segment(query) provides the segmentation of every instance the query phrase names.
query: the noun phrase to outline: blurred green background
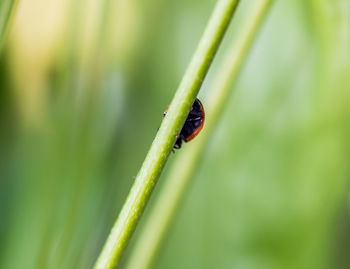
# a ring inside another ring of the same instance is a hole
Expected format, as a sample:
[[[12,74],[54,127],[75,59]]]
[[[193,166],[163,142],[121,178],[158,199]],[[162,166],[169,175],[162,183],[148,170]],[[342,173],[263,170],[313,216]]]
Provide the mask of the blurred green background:
[[[121,207],[161,121],[163,111],[170,101],[195,48],[216,1],[212,0],[145,1],[131,0],[76,1],[62,0],[21,0],[15,10],[0,58],[0,268],[9,269],[26,268],[91,268]],[[348,0],[286,0],[275,2],[250,56],[214,137],[206,150],[190,189],[154,267],[171,269],[214,268],[254,269],[289,268],[321,269],[326,268],[350,268],[349,160],[350,74],[350,4]],[[207,92],[216,90],[211,83],[232,39],[239,38],[236,33],[256,0],[242,2],[200,94],[205,107]],[[156,196],[166,178],[167,168],[156,190]],[[170,156],[169,167],[178,154]]]

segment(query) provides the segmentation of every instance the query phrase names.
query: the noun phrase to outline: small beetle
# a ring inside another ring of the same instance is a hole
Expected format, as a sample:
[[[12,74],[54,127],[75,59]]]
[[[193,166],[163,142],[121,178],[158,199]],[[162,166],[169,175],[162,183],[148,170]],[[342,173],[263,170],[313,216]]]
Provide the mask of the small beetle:
[[[189,113],[185,122],[179,135],[177,135],[177,139],[174,145],[175,150],[176,149],[180,149],[182,144],[182,139],[184,142],[188,142],[195,138],[202,129],[204,124],[205,115],[203,106],[199,99],[196,98]],[[169,105],[167,109],[164,111],[163,116],[164,118],[166,115],[168,110],[170,105]]]

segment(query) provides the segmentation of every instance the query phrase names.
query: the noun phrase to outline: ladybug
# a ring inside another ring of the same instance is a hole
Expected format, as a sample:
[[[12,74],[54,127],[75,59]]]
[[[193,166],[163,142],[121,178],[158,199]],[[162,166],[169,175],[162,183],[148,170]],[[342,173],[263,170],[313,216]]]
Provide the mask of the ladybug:
[[[174,146],[175,149],[180,149],[182,144],[182,141],[187,142],[191,141],[191,140],[197,136],[202,129],[204,124],[205,115],[203,106],[199,99],[196,98],[189,113],[180,133],[176,138],[177,138],[175,143]],[[166,115],[168,110],[170,105],[169,105],[167,109],[165,110],[163,114],[163,119]]]

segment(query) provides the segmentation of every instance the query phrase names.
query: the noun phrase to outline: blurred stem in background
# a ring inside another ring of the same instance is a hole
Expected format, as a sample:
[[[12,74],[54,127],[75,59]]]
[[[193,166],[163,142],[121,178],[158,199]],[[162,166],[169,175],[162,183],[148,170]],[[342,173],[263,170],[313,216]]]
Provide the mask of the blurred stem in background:
[[[102,251],[95,265],[98,269],[112,268],[117,264],[133,232],[146,205],[165,164],[169,155],[173,148],[177,135],[180,131],[191,107],[198,93],[204,79],[221,42],[230,22],[236,8],[238,0],[219,0],[210,19],[188,68],[185,73],[172,101],[172,104],[156,136],[141,168],[135,180],[135,182],[114,225]]]
[[[14,14],[15,7],[16,7],[19,0],[2,0],[0,3],[0,53],[4,44],[4,40],[6,36],[7,30],[11,22],[12,15]]]
[[[206,145],[214,132],[223,110],[233,90],[232,86],[240,73],[249,54],[251,48],[268,12],[270,6],[273,0],[256,0],[252,5],[245,23],[243,23],[242,28],[238,35],[238,40],[234,40],[232,46],[224,57],[224,61],[219,69],[215,80],[211,88],[211,92],[207,99],[209,104],[206,107],[206,119],[205,128],[200,136],[193,143],[182,150],[181,154],[174,164],[167,179],[165,184],[155,202],[155,205],[141,230],[140,236],[137,240],[131,254],[127,269],[147,269],[152,267],[152,263],[156,255],[160,248],[167,231],[186,192],[188,185],[193,177]]]

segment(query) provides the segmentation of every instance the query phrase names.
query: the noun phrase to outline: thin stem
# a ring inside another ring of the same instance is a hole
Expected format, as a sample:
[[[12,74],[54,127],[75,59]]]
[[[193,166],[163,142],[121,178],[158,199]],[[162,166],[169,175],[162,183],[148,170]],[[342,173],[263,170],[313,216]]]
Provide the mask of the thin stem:
[[[3,46],[7,31],[11,22],[12,16],[17,5],[18,1],[19,0],[1,0],[0,7],[0,53],[1,51]]]
[[[207,113],[205,129],[191,145],[187,145],[182,154],[177,160],[172,168],[168,179],[160,194],[150,215],[145,224],[144,228],[141,232],[126,268],[131,269],[137,268],[142,269],[150,268],[153,260],[162,243],[163,239],[181,201],[198,163],[203,151],[205,145],[213,133],[219,117],[227,100],[232,92],[232,85],[236,80],[248,55],[254,41],[267,13],[272,0],[258,0],[250,14],[240,33],[238,42],[234,42],[219,70],[217,79],[212,88],[214,89],[208,99],[209,103],[206,108]]]
[[[118,262],[122,253],[126,246],[137,224],[152,191],[157,181],[171,151],[175,142],[176,136],[180,131],[198,92],[231,19],[237,4],[239,0],[219,0],[207,26],[189,66],[171,103],[172,104],[155,138],[140,170],[133,186],[117,220],[114,225],[94,268],[99,269],[113,268]]]

